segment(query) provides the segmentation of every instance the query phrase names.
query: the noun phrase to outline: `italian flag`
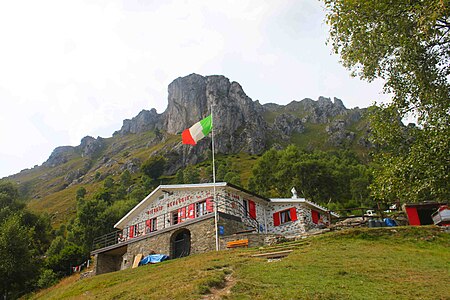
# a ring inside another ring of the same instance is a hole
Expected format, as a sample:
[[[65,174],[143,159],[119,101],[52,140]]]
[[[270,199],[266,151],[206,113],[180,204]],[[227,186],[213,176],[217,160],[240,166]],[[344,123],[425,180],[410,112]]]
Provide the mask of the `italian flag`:
[[[185,144],[196,145],[198,141],[205,137],[212,129],[212,115],[210,115],[199,122],[198,122],[191,127],[187,129],[185,129],[182,133],[182,143]]]

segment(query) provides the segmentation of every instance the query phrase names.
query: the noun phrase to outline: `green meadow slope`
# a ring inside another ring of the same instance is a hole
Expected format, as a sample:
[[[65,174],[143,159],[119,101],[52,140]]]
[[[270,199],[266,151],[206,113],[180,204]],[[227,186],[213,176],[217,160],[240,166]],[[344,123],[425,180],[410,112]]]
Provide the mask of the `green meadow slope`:
[[[267,262],[267,259],[254,258],[250,255],[262,249],[248,249],[205,253],[152,265],[101,275],[77,281],[78,275],[65,279],[56,286],[31,296],[32,299],[239,299],[450,299],[448,284],[450,280],[450,234],[436,227],[399,227],[395,228],[356,229],[325,234],[285,245],[296,249],[288,256],[280,261]]]

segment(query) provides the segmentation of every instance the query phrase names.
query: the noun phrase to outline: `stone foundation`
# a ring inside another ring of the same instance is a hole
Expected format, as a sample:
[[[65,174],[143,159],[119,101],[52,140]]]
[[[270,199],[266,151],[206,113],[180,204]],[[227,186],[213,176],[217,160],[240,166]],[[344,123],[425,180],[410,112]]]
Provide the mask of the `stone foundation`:
[[[121,268],[122,262],[122,254],[118,253],[116,248],[116,250],[111,251],[103,253],[100,253],[96,254],[95,261],[94,269],[96,275],[112,272],[117,271],[123,269]]]
[[[190,254],[201,253],[213,250],[215,250],[215,242],[214,219],[212,215],[201,221],[183,224],[184,223],[179,224],[185,226],[177,226],[171,230],[168,230],[162,233],[129,244],[127,252],[123,258],[122,269],[130,268],[133,264],[134,258],[137,254],[142,254],[145,256],[153,253],[164,254],[169,256],[173,256],[173,252],[171,240],[172,236],[176,235],[180,230],[189,230],[191,239],[190,244]]]

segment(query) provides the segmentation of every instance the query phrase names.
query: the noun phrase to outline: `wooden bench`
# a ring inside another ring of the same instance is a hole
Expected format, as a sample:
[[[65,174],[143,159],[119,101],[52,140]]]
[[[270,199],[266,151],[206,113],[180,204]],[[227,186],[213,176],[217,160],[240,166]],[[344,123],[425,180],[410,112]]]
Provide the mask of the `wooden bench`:
[[[248,239],[242,239],[244,240],[239,240],[228,242],[226,247],[229,248],[247,247],[248,247],[249,242]]]

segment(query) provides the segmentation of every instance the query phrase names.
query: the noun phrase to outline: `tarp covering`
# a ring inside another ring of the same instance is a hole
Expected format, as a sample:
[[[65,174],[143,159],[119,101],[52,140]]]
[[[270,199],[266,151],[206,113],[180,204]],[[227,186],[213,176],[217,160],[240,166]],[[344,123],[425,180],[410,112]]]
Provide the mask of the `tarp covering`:
[[[384,224],[385,222],[386,226],[391,227],[397,226],[397,224],[395,220],[389,218],[385,218],[384,220]]]
[[[169,259],[169,256],[161,254],[153,254],[145,257],[139,262],[139,266],[145,265],[151,263],[149,264],[153,264],[161,262]]]

